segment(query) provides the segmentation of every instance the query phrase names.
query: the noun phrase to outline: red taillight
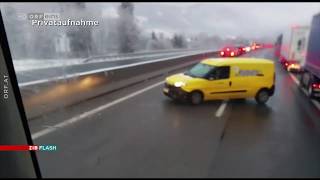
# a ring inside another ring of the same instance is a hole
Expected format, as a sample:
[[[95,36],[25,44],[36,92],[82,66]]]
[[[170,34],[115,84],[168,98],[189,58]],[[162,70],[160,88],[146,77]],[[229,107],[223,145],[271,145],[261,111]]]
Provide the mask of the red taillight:
[[[224,52],[222,51],[221,50],[220,55],[224,55]]]
[[[286,63],[285,62],[285,66],[288,66],[290,64]]]
[[[320,89],[320,84],[312,84],[312,87],[315,88]]]
[[[231,52],[230,55],[233,56],[236,54],[233,52]]]

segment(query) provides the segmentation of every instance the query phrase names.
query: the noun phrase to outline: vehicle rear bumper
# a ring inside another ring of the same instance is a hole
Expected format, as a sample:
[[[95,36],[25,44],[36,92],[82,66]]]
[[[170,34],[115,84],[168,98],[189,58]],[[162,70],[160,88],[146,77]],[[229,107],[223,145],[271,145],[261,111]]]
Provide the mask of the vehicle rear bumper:
[[[313,89],[313,93],[315,97],[319,98],[320,96],[320,89]]]
[[[289,72],[298,73],[303,72],[302,69],[303,68],[294,68],[290,67],[287,69]]]

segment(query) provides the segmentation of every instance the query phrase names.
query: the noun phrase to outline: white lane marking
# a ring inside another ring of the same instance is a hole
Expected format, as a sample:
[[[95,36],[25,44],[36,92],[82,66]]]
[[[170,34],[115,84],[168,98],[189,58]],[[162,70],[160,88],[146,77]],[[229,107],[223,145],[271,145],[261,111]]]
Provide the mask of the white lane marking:
[[[301,89],[304,93],[307,97],[308,95],[308,94],[307,90],[306,90],[302,88]]]
[[[60,128],[62,128],[68,125],[72,124],[97,113],[115,105],[145,92],[160,85],[164,83],[166,81],[162,81],[157,83],[140,90],[123,97],[119,99],[115,100],[111,102],[98,107],[89,111],[83,113],[79,115],[73,117],[69,119],[50,127],[32,134],[32,139],[36,139],[40,137],[55,131]]]
[[[300,83],[298,79],[291,73],[289,73],[289,74],[294,82],[298,85],[300,85]]]
[[[291,73],[289,74],[293,81],[296,83],[306,96],[308,96],[308,94],[307,90],[301,87],[300,84],[300,83],[296,77]],[[320,103],[318,101],[314,100],[311,99],[311,101],[318,110],[320,110]]]
[[[312,100],[312,102],[318,109],[319,111],[320,109],[320,103],[318,101],[314,100]]]
[[[227,105],[227,102],[229,101],[226,100],[222,102],[220,106],[216,112],[215,116],[217,117],[221,117]]]

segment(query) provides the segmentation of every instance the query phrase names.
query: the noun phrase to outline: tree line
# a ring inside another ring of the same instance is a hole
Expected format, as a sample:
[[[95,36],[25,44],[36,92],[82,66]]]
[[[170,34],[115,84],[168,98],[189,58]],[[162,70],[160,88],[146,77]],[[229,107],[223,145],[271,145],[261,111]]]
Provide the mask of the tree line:
[[[148,32],[144,31],[139,27],[135,13],[135,3],[127,2],[120,3],[117,9],[116,16],[112,18],[102,16],[103,7],[101,8],[82,2],[78,3],[60,3],[52,4],[48,7],[43,7],[39,4],[24,8],[30,11],[40,12],[47,8],[56,12],[60,12],[61,18],[82,19],[88,19],[97,18],[99,22],[99,26],[79,26],[57,27],[52,26],[48,27],[44,26],[40,27],[32,26],[28,20],[20,20],[16,8],[9,5],[4,8],[4,16],[5,26],[12,54],[14,59],[30,58],[31,59],[68,58],[86,58],[91,56],[121,53],[131,53],[139,51],[144,51],[170,49],[199,48],[213,48],[223,41],[219,36],[209,36],[205,34],[198,34],[191,36],[187,36],[181,33],[175,33],[170,35],[154,31]]]

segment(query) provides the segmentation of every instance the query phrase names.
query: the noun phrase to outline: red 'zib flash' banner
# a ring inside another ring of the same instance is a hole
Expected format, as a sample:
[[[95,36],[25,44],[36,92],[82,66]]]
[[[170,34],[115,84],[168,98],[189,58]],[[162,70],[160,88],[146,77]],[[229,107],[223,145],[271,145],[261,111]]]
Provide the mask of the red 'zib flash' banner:
[[[33,146],[29,145],[0,145],[0,151],[27,151],[38,150],[38,146],[34,145]]]

